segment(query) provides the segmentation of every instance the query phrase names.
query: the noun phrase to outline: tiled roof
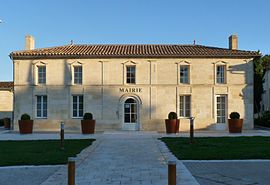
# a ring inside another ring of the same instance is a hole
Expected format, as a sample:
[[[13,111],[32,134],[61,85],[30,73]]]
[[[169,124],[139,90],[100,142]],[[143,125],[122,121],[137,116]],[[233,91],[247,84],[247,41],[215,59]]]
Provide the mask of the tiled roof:
[[[13,89],[14,85],[14,83],[12,82],[0,82],[0,89]]]
[[[185,57],[194,58],[205,57],[209,58],[220,57],[230,58],[239,57],[253,57],[261,55],[254,51],[232,50],[223,48],[211,47],[199,45],[150,45],[134,44],[132,45],[69,45],[47,48],[19,51],[12,52],[10,55],[13,59],[20,58],[62,58],[66,57],[83,58],[148,58],[164,58]]]

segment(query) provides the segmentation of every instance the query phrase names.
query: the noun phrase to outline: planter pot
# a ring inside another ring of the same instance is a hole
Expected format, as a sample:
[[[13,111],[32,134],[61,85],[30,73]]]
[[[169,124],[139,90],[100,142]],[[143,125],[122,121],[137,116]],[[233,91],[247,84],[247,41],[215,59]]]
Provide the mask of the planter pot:
[[[179,133],[179,127],[180,121],[179,119],[175,119],[171,120],[167,119],[165,120],[166,132],[167,134],[174,133]]]
[[[31,134],[33,131],[33,120],[19,120],[19,126],[20,134]]]
[[[6,129],[10,129],[11,123],[11,122],[10,118],[5,118],[3,119],[4,123],[4,128]]]
[[[244,119],[228,119],[228,125],[230,134],[231,133],[240,133],[242,132],[243,120]]]
[[[82,134],[94,134],[95,130],[95,120],[81,120],[81,126]]]

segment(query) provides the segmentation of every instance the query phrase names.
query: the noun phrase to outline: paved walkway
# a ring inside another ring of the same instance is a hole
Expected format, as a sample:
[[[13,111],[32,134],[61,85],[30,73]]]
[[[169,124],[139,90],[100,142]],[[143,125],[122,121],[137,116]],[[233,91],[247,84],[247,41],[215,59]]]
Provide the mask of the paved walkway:
[[[183,162],[201,185],[269,185],[270,179],[270,161],[268,160],[226,160],[222,161],[195,161]]]
[[[167,184],[167,160],[174,159],[163,144],[157,140],[158,134],[152,134],[125,132],[120,133],[110,134],[105,133],[99,136],[94,144],[79,155],[76,163],[77,167],[76,172],[76,185],[163,185]],[[178,171],[177,180],[179,185],[196,185],[198,184],[185,167],[179,160],[177,163],[177,173]],[[53,184],[58,185],[67,184],[66,177],[66,168],[63,168],[41,185],[46,185]]]

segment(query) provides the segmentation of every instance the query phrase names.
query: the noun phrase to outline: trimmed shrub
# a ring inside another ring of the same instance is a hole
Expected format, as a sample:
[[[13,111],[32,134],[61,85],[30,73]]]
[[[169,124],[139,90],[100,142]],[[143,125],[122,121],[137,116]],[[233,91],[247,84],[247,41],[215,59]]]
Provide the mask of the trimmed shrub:
[[[168,115],[168,119],[170,120],[175,119],[177,119],[177,113],[175,112],[170,112]]]
[[[22,120],[30,120],[31,119],[30,116],[31,115],[29,115],[25,113],[26,114],[22,114],[21,119]]]
[[[93,118],[93,117],[92,113],[85,113],[83,117],[83,120],[92,120]]]
[[[230,117],[230,119],[240,119],[240,114],[237,112],[231,112]]]

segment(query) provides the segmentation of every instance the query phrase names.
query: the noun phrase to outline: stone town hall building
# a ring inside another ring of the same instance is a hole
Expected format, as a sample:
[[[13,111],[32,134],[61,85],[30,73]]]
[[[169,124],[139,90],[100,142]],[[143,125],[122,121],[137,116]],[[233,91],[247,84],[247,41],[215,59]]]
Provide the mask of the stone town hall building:
[[[230,112],[235,111],[239,112],[244,121],[244,129],[253,128],[253,58],[259,56],[259,52],[238,50],[237,35],[229,37],[229,49],[196,45],[142,45],[138,44],[126,45],[68,45],[48,48],[34,49],[34,40],[32,36],[26,36],[26,50],[13,52],[9,54],[14,64],[14,129],[18,131],[18,120],[23,113],[28,113],[34,120],[34,131],[48,131],[59,130],[59,122],[64,120],[66,129],[77,132],[80,128],[80,121],[85,112],[92,112],[97,122],[95,130],[130,130],[165,131],[164,120],[170,111],[176,111],[180,119],[180,130],[187,130],[189,126],[189,117],[194,116],[196,129],[227,129],[227,119]]]

